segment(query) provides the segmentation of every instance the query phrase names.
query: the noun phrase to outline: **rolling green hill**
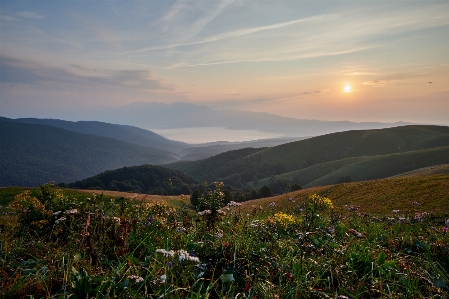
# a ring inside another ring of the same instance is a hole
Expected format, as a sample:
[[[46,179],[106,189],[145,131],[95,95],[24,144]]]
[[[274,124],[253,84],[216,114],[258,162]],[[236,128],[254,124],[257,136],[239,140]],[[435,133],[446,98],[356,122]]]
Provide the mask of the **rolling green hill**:
[[[175,159],[164,152],[146,147],[131,144],[109,138],[78,133],[50,126],[20,123],[5,121],[0,121],[0,186],[36,186],[53,180],[58,183],[79,180],[99,173],[105,170],[128,166],[147,164],[160,164],[175,161]]]
[[[354,157],[381,155],[433,148],[449,145],[449,127],[441,126],[418,126],[413,125],[392,128],[373,130],[361,130],[342,132],[324,135],[278,146],[271,148],[259,153],[262,162],[281,163],[289,170],[296,170],[327,162]]]
[[[449,146],[425,150],[412,151],[401,153],[373,156],[349,158],[320,164],[303,169],[275,176],[275,179],[284,181],[295,176],[303,187],[311,187],[335,184],[342,177],[350,176],[353,181],[359,181],[385,178],[408,172],[411,169],[419,169],[425,166],[449,163]],[[269,184],[269,180],[266,178],[258,181],[257,185],[251,185],[256,188]]]
[[[80,181],[68,184],[64,184],[65,187],[84,189],[99,189],[117,191],[135,192],[140,193],[168,195],[191,194],[191,186],[198,184],[197,180],[179,171],[158,166],[143,165],[141,166],[126,167],[114,170],[110,170]]]
[[[433,149],[449,146],[449,127],[441,126],[416,126],[412,125],[385,129],[348,131],[324,135],[260,150],[243,149],[230,152],[199,161],[175,163],[166,166],[185,172],[202,180],[220,180],[232,185],[247,184],[248,187],[259,186],[268,182],[268,178],[278,175],[286,174],[278,177],[283,179],[293,177],[297,178],[300,184],[304,184],[308,186],[314,181],[313,186],[334,183],[341,176],[350,176],[354,180],[382,178],[419,168],[448,162],[446,148],[439,151],[418,153],[418,151]],[[423,159],[420,155],[427,156]]]

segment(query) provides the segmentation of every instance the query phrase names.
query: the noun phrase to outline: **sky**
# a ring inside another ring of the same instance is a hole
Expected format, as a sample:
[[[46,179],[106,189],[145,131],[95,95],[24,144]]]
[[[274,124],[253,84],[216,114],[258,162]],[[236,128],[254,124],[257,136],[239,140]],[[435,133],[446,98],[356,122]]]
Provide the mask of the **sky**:
[[[449,125],[449,1],[247,1],[243,0],[185,1],[2,1],[0,5],[0,115],[13,118],[24,117],[68,118],[86,120],[82,112],[110,106],[118,107],[137,102],[156,102],[165,103],[184,102],[205,105],[214,109],[233,109],[264,112],[302,119],[394,122],[400,121]]]

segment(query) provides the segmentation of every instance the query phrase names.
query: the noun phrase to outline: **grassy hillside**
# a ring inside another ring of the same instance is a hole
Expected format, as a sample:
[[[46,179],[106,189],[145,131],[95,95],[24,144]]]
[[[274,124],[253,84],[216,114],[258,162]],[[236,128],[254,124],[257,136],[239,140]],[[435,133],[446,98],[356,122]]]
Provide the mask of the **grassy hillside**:
[[[202,180],[222,180],[229,184],[255,186],[260,186],[267,183],[270,176],[286,174],[277,178],[283,179],[298,176],[299,184],[308,184],[315,180],[313,185],[332,184],[341,176],[351,176],[353,180],[361,180],[387,177],[416,168],[447,163],[443,152],[432,159],[432,153],[407,155],[411,152],[449,146],[449,127],[441,126],[403,126],[386,129],[349,131],[320,136],[280,145],[262,150],[247,151],[234,151],[232,155],[218,155],[207,159],[185,163],[176,163],[166,166],[183,171]],[[429,155],[424,159],[418,155]],[[371,170],[363,169],[370,166]],[[385,156],[383,159],[375,156]],[[419,159],[415,164],[413,159]],[[398,154],[388,158],[392,154]]]
[[[27,118],[11,119],[0,117],[0,120],[24,123],[46,125],[60,128],[78,133],[89,134],[116,139],[122,141],[133,144],[175,153],[190,146],[185,143],[167,139],[151,131],[131,126],[106,123],[95,121],[82,121],[74,122],[55,119],[45,119]]]
[[[310,194],[318,194],[330,198],[335,206],[335,211],[345,214],[353,213],[347,207],[354,206],[358,207],[360,212],[379,215],[390,216],[414,216],[415,212],[427,212],[435,215],[439,217],[449,217],[449,174],[442,175],[422,176],[411,176],[347,183],[342,184],[309,188],[275,197],[253,200],[242,203],[242,212],[252,211],[256,207],[262,206],[264,209],[273,201],[276,205],[273,209],[281,210],[292,206],[300,206],[306,203]],[[295,198],[295,204],[291,203],[287,198]],[[393,210],[399,210],[398,214],[394,213]],[[414,204],[413,202],[419,203],[419,205]]]
[[[319,164],[303,169],[282,174],[275,176],[276,180],[284,180],[295,177],[303,187],[310,187],[328,185],[337,183],[340,177],[350,176],[353,181],[371,180],[389,177],[404,173],[410,170],[419,169],[428,165],[436,165],[449,163],[449,146],[426,150],[413,151],[401,153],[364,157],[357,157]],[[260,187],[269,183],[268,178],[257,181],[258,185],[250,184],[254,187]]]
[[[31,124],[18,123],[7,121],[0,121],[0,186],[36,186],[53,180],[57,182],[70,182],[88,177],[109,169],[113,169],[125,166],[148,164],[160,164],[174,161],[174,158],[161,151],[131,144],[109,138],[85,134],[81,134],[50,126]]]
[[[438,165],[426,167],[421,168],[406,172],[397,175],[392,177],[411,176],[426,176],[440,174],[449,174],[449,164],[441,164],[443,165]]]
[[[281,163],[289,170],[296,170],[323,163],[348,158],[355,157],[381,155],[433,148],[444,146],[449,146],[449,127],[441,126],[403,126],[393,128],[374,130],[359,130],[335,133],[311,138],[305,140],[282,145],[271,148],[259,153],[262,162]]]

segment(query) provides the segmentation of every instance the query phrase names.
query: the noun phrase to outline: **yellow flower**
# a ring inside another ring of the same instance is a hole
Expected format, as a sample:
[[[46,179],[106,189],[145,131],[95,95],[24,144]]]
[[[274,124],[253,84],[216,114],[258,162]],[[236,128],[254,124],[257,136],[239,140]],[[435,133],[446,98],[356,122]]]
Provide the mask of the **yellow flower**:
[[[310,203],[308,204],[312,206],[314,205],[317,206],[318,209],[323,209],[321,210],[328,209],[333,209],[334,207],[332,202],[329,198],[325,197],[320,197],[322,196],[315,194],[313,194],[309,196]]]
[[[295,222],[295,218],[291,215],[281,212],[279,212],[274,215],[277,221],[278,222],[283,225],[286,226],[290,224],[294,224]]]

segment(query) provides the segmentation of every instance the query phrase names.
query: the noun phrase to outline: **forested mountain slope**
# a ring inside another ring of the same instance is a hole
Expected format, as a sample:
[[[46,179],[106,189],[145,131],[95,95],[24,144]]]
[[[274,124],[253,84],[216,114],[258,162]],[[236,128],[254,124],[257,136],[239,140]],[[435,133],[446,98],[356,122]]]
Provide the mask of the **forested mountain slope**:
[[[94,175],[106,170],[127,166],[147,164],[161,164],[175,161],[176,159],[162,151],[119,141],[114,139],[91,135],[78,133],[50,126],[20,123],[7,121],[0,121],[0,186],[18,185],[23,186],[34,186],[54,180],[58,183],[74,181]]]

